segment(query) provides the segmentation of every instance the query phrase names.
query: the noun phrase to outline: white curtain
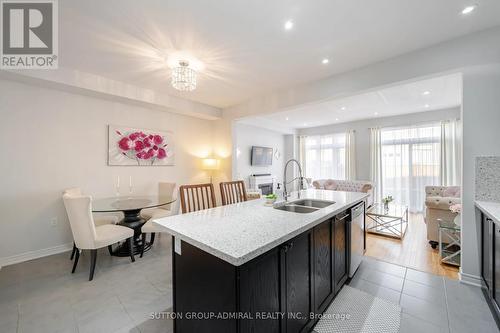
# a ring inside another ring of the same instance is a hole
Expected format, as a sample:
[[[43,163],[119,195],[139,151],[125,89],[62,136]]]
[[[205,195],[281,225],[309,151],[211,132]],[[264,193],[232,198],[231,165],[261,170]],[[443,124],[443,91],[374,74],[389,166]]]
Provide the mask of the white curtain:
[[[425,192],[425,186],[440,184],[441,127],[439,123],[406,128],[386,129],[381,130],[381,151],[382,197],[390,195],[394,198],[395,203],[408,206],[411,212],[420,212],[424,210]]]
[[[345,168],[346,166],[345,174],[345,178],[349,180],[356,180],[356,160],[355,137],[355,130],[350,130],[346,132],[345,145]]]
[[[380,202],[382,197],[382,171],[381,150],[382,152],[381,143],[381,128],[370,128],[370,179],[374,186],[374,202]]]
[[[461,179],[461,131],[460,120],[447,120],[441,122],[441,159],[440,163],[441,185],[445,186],[460,185]]]
[[[299,147],[298,154],[298,159],[301,165],[304,177],[306,177],[307,173],[306,156],[306,136],[298,136],[298,149]]]
[[[346,169],[345,165],[346,143],[345,144],[346,137],[345,133],[339,133],[337,134],[321,135],[309,136],[305,137],[304,142],[305,161],[304,164],[306,177],[311,178],[314,180],[323,179],[345,179],[345,173]]]

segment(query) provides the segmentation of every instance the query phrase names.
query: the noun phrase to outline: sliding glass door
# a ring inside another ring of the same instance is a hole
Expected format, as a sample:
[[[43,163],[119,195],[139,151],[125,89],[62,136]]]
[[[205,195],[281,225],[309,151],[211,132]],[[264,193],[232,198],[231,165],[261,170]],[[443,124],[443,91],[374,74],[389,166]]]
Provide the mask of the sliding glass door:
[[[440,181],[440,124],[432,124],[430,125],[407,128],[387,129],[383,129],[381,133],[381,139],[382,147],[381,151],[382,169],[382,193],[384,197],[390,195],[394,198],[396,203],[409,206],[410,211],[415,212],[420,212],[424,210],[425,192],[425,186],[432,185],[438,185]]]

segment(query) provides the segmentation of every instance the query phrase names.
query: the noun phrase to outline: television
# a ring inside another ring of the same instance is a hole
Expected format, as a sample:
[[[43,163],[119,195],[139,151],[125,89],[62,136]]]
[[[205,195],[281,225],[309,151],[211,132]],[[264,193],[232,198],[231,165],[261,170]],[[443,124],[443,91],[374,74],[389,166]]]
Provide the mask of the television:
[[[268,166],[272,165],[273,155],[273,148],[265,147],[253,146],[251,150],[251,165],[256,166]]]

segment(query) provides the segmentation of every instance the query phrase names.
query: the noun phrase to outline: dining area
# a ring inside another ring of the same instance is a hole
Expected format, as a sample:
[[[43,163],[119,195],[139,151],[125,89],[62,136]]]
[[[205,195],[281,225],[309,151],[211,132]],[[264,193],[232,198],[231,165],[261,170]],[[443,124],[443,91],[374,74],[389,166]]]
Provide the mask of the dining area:
[[[64,191],[62,196],[73,238],[73,248],[69,259],[73,261],[71,272],[73,275],[77,270],[81,255],[84,251],[90,253],[89,281],[94,280],[98,249],[107,248],[110,257],[127,258],[133,263],[144,257],[148,251],[152,250],[157,234],[166,232],[164,228],[154,223],[154,220],[178,214],[184,214],[216,207],[217,202],[214,184],[208,183],[182,185],[178,187],[176,183],[170,182],[159,182],[157,195],[137,195],[130,193],[126,195],[117,195],[113,197],[93,197],[83,192],[81,188],[69,188]],[[239,180],[219,183],[220,201],[222,205],[233,204],[251,199],[260,198],[259,194],[252,193],[248,196],[244,181]]]

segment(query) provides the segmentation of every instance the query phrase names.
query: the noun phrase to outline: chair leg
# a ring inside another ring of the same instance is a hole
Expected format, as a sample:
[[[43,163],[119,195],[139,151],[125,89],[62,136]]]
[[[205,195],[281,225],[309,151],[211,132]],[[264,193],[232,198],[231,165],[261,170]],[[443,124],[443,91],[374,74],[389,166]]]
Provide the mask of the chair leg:
[[[141,243],[142,243],[141,247],[141,251],[140,258],[142,258],[144,253],[146,242],[146,234],[144,233],[142,233],[141,238]]]
[[[90,261],[91,259],[90,270],[89,281],[92,281],[93,279],[96,264],[97,250],[98,249],[95,249],[91,250],[91,256]]]
[[[151,233],[150,244],[152,246],[154,242],[155,238],[155,233]]]
[[[73,241],[73,247],[72,252],[70,258],[70,260],[74,260],[73,259],[75,255],[76,250],[77,251],[76,245]]]
[[[130,257],[132,262],[135,262],[134,254],[133,241],[133,237],[130,237],[128,240],[129,247],[129,251]]]
[[[108,245],[108,251],[111,257],[113,254],[112,245]]]
[[[75,271],[79,260],[80,254],[80,253],[79,249],[75,248],[75,255],[74,262],[72,270],[71,274],[72,272],[72,275]]]

